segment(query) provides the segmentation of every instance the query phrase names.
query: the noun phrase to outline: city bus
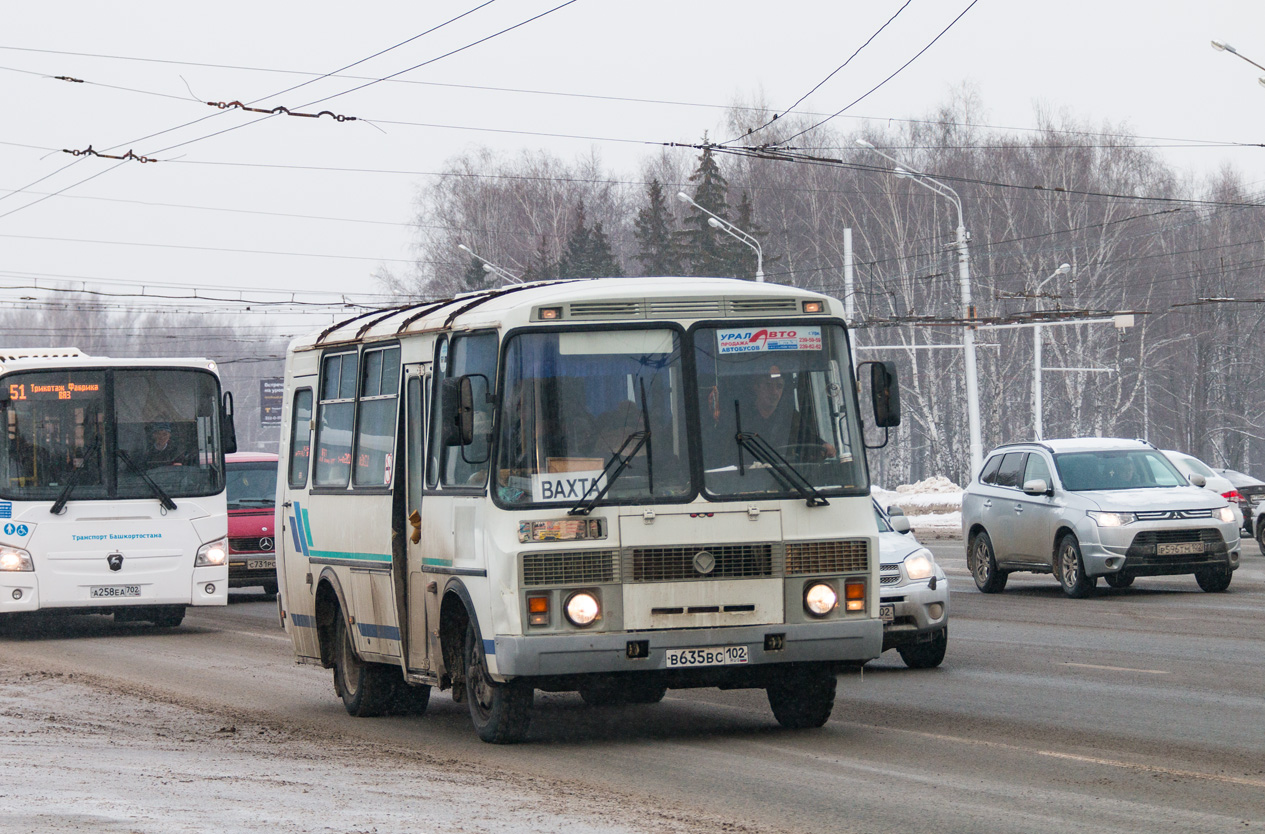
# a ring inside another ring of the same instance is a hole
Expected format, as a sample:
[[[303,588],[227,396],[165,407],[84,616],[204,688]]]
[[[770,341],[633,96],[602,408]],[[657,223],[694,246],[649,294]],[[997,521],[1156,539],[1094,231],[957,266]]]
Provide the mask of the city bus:
[[[359,315],[293,342],[287,351],[277,508],[280,614],[299,661],[332,669],[336,693],[353,716],[424,712],[433,687],[466,702],[479,737],[494,744],[521,741],[528,729],[535,690],[577,692],[589,704],[652,703],[673,687],[763,688],[778,723],[793,728],[821,726],[831,715],[839,672],[859,667],[882,652],[877,546],[857,385],[840,301],[807,290],[729,279],[643,278],[562,281],[517,285]],[[875,427],[898,425],[899,399],[891,363],[869,363]]]
[[[235,447],[231,395],[222,392],[215,362],[202,358],[121,359],[87,356],[75,348],[0,349],[0,421],[6,428],[0,460],[0,615],[37,611],[112,614],[116,621],[147,621],[164,628],[180,625],[187,606],[226,605],[228,581],[227,520],[223,455]]]

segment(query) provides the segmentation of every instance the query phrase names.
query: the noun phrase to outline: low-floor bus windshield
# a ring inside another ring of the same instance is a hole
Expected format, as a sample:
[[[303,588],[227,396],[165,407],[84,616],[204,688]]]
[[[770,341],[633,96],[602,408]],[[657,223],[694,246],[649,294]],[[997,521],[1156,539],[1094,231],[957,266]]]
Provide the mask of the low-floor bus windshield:
[[[112,613],[119,620],[148,620],[164,626],[179,625],[187,605],[224,605],[227,598],[227,527],[224,488],[224,447],[233,445],[215,364],[207,359],[113,359],[87,356],[74,349],[0,350],[0,422],[5,427],[0,450],[0,613],[55,609]]]

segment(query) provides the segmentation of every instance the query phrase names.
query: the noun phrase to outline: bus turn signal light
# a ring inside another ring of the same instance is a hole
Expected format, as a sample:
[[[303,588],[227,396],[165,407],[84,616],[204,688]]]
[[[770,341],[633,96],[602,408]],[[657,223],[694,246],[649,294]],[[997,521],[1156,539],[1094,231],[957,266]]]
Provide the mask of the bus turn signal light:
[[[845,586],[846,611],[851,612],[865,611],[866,606],[866,591],[865,582],[860,580],[854,581],[849,580]]]

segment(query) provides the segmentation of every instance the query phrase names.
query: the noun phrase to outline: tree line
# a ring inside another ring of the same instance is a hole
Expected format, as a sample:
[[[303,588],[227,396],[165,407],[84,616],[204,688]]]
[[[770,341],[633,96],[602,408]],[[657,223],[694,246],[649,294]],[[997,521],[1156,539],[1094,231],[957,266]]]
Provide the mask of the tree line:
[[[844,232],[850,228],[854,247],[854,344],[858,357],[897,360],[906,417],[894,442],[872,460],[876,483],[896,484],[942,473],[961,484],[970,478],[960,341],[963,316],[954,242],[958,211],[951,201],[905,176],[832,124],[815,127],[751,107],[734,107],[725,133],[747,137],[738,145],[701,142],[696,150],[666,150],[644,161],[635,179],[607,170],[594,154],[569,162],[540,150],[505,158],[481,149],[455,158],[418,190],[416,269],[384,280],[404,297],[431,297],[495,285],[502,281],[456,248],[461,243],[521,279],[654,275],[754,277],[755,252],[711,225],[695,203],[756,237],[763,247],[766,280],[843,296]],[[1039,112],[1036,129],[1020,134],[980,126],[979,105],[968,92],[921,120],[866,126],[866,140],[956,190],[970,235],[972,320],[979,324],[1134,314],[1132,328],[1085,324],[1042,327],[1045,436],[1135,436],[1265,478],[1265,354],[1254,348],[1265,313],[1260,281],[1265,245],[1259,230],[1263,203],[1233,168],[1202,177],[1181,174],[1156,151],[1118,125],[1086,125],[1067,115]],[[1032,438],[1034,346],[1030,328],[976,330],[984,447]]]

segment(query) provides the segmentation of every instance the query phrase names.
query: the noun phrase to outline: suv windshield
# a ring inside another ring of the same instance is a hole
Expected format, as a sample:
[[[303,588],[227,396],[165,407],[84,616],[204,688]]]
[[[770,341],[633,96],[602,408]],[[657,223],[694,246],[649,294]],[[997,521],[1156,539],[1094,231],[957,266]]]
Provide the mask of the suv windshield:
[[[845,332],[841,326],[829,324],[765,326],[755,325],[699,328],[693,332],[698,388],[696,394],[701,426],[704,488],[709,495],[727,497],[786,497],[803,494],[793,486],[800,479],[822,494],[868,492],[868,481],[862,454],[853,448],[860,440]],[[777,457],[752,453],[771,446]]]
[[[208,372],[179,369],[98,369],[94,368],[15,373],[4,377],[0,413],[7,431],[0,443],[0,497],[10,500],[56,500],[64,494],[70,500],[154,498],[159,491],[171,497],[210,495],[222,489],[218,380]]]
[[[512,336],[506,345],[495,483],[498,500],[512,505],[544,503],[574,507],[591,500],[605,487],[604,501],[649,501],[689,495],[690,483],[680,334],[668,328],[590,331],[531,331]],[[615,474],[620,459],[628,463]]]
[[[1124,489],[1172,487],[1187,485],[1187,481],[1164,455],[1157,450],[1132,450],[1100,451],[1055,454],[1054,461],[1065,490],[1073,491],[1116,490]]]

